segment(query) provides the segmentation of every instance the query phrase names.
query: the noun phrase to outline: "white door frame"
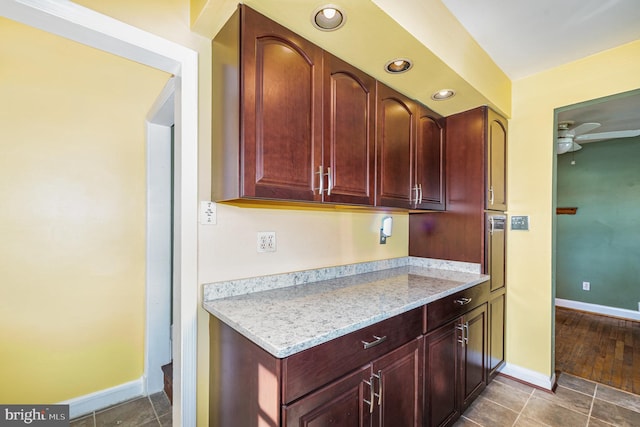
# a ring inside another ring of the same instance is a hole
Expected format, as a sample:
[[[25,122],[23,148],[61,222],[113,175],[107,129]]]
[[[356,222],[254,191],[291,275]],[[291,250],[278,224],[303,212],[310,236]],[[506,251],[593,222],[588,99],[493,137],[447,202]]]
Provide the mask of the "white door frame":
[[[152,67],[175,75],[175,173],[174,206],[174,323],[173,352],[174,366],[173,425],[196,426],[197,296],[197,203],[198,87],[198,57],[195,51],[71,2],[58,0],[3,0],[0,4],[0,15],[25,24]]]
[[[172,277],[172,238],[171,234],[173,217],[171,200],[172,180],[172,127],[175,123],[174,117],[175,105],[175,79],[171,77],[149,112],[146,121],[146,264],[145,353],[144,386],[147,395],[162,391],[164,387],[164,377],[161,367],[171,361],[171,334],[170,330]]]

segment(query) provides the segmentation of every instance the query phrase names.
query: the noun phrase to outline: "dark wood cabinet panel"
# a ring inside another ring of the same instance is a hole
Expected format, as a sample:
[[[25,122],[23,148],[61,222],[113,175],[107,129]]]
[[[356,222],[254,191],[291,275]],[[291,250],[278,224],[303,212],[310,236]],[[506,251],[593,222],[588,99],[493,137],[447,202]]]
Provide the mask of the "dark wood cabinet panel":
[[[425,380],[424,384],[425,402],[425,417],[428,426],[450,426],[481,392],[486,386],[487,374],[487,305],[485,301],[477,301],[470,307],[475,307],[461,316],[439,327],[425,336],[425,359],[424,364]],[[427,305],[428,312],[434,303]]]
[[[259,415],[264,420],[266,425],[278,425],[280,418],[281,360],[274,357],[215,317],[210,315],[209,333],[210,337],[210,364],[209,423],[210,427],[249,426],[255,425]]]
[[[415,136],[416,104],[410,99],[390,88],[378,82],[377,87],[378,105],[376,128],[377,136],[377,173],[378,171],[376,205],[394,207],[409,208],[416,193],[412,187],[414,170],[412,165]]]
[[[486,231],[485,244],[485,248],[487,255],[485,258],[485,273],[491,276],[490,281],[490,288],[491,292],[504,288],[506,284],[505,280],[506,268],[506,230],[507,226],[506,222],[507,218],[505,214],[487,213],[485,227]]]
[[[332,381],[354,369],[366,364],[421,335],[423,313],[421,307],[377,323],[367,327],[295,354],[283,360],[283,402],[288,403],[319,387]],[[375,342],[375,336],[386,337],[383,342],[370,348],[364,348],[363,342]]]
[[[363,72],[325,51],[324,56],[324,97],[324,136],[323,173],[330,175],[325,184],[331,189],[324,193],[323,200],[329,202],[366,205],[374,205],[374,195],[375,157],[374,152],[376,87],[374,79]]]
[[[490,210],[503,211],[507,211],[507,187],[506,183],[507,173],[507,124],[506,120],[490,109],[487,109],[487,155],[486,178],[487,182],[486,203],[486,209]]]
[[[315,164],[321,156],[322,136],[322,52],[320,48],[245,6],[242,10],[242,37],[241,59],[243,69],[241,86],[242,96],[242,196],[281,199],[310,200],[318,199],[319,195],[314,190]]]
[[[361,427],[371,425],[371,416],[368,405],[364,401],[370,397],[370,387],[367,383],[371,377],[371,370],[368,365],[360,369],[296,402],[283,408],[283,425],[289,427],[323,427],[332,425]]]
[[[506,147],[507,129],[506,120],[487,107],[481,107],[446,117],[445,148],[445,185],[446,213],[415,213],[410,215],[409,254],[415,256],[453,260],[465,262],[480,263],[485,272],[487,268],[485,244],[485,208],[500,211],[506,208]],[[494,204],[489,205],[492,196]]]
[[[457,327],[459,322],[455,320],[425,336],[425,413],[426,425],[436,427],[450,424],[460,416],[458,400],[459,365],[458,350],[461,334]]]
[[[498,370],[505,364],[505,316],[506,296],[504,289],[495,293],[492,297],[488,304],[489,339],[488,350],[488,360],[489,380],[496,376]]]
[[[487,373],[487,304],[485,303],[465,315],[463,319],[463,329],[466,329],[465,334],[465,345],[460,348],[463,353],[462,378],[461,384],[462,400],[462,413],[481,392],[486,387]]]
[[[396,426],[417,427],[422,425],[422,403],[423,381],[421,365],[422,353],[422,337],[409,343],[373,362],[372,369],[379,382],[378,392],[380,395],[379,404],[372,420],[372,426],[377,427],[385,426],[390,427]]]
[[[443,118],[420,104],[418,107],[415,152],[415,182],[418,187],[419,195],[414,207],[420,209],[445,210],[445,178],[444,174],[445,168],[445,127]]]

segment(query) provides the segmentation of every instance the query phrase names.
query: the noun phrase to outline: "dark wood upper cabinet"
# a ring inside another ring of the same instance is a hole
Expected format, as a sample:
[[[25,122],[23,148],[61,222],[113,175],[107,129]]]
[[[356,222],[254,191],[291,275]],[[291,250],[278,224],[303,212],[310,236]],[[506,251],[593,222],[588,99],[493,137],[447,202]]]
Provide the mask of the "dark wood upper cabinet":
[[[498,206],[504,206],[506,186],[504,179],[506,175],[506,120],[501,117],[487,107],[483,106],[446,117],[445,169],[446,173],[446,212],[430,214],[411,214],[410,219],[409,244],[409,255],[416,256],[443,259],[481,264],[486,272],[488,255],[485,249],[485,209],[498,210]],[[493,192],[493,206],[488,203]]]
[[[243,166],[242,196],[281,199],[316,200],[320,197],[314,189],[315,165],[321,157],[322,131],[322,50],[318,47],[278,24],[245,7],[241,10],[243,21],[242,26],[242,118],[243,142],[242,146]]]
[[[413,187],[414,179],[413,153],[415,141],[416,117],[417,106],[415,102],[378,81],[377,87],[378,107],[376,128],[377,136],[377,196],[376,205],[393,207],[410,208],[417,194],[417,190]]]
[[[319,200],[315,165],[321,163],[322,149],[322,49],[280,25],[245,6],[241,6],[213,40],[213,77],[212,164],[213,172],[212,193],[214,200],[243,198],[289,199],[307,201]]]
[[[262,199],[390,207],[409,209],[444,209],[444,122],[441,117],[407,97],[387,87],[365,73],[246,6],[242,4],[212,41],[212,200]]]
[[[377,205],[414,209],[444,210],[445,204],[444,172],[445,122],[443,118],[431,110],[388,87],[378,82],[377,153],[378,182],[377,187]]]
[[[375,128],[375,79],[325,51],[324,56],[324,136],[322,173],[328,178],[322,184],[327,187],[323,194],[323,201],[349,204],[374,205],[374,193],[375,159],[374,150]]]
[[[415,182],[418,188],[418,198],[415,202],[415,208],[422,209],[445,210],[445,179],[444,175],[445,131],[444,118],[420,104],[418,107],[416,140],[415,149]]]
[[[506,168],[507,144],[507,124],[506,120],[490,109],[487,109],[487,124],[486,137],[487,141],[486,156],[486,195],[485,208],[489,210],[503,211],[507,211],[507,189],[506,182],[507,172]]]

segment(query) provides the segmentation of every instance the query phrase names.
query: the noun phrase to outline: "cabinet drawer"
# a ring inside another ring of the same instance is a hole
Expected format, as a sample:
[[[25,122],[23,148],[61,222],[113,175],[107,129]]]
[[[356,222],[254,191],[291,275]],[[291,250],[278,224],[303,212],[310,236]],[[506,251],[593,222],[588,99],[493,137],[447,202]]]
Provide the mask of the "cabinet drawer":
[[[293,355],[283,360],[282,369],[283,380],[282,401],[286,404],[291,402],[327,383],[352,371],[421,335],[422,323],[422,308],[418,308],[401,314]],[[365,343],[376,343],[376,337],[387,337],[378,341],[379,343],[365,348]]]
[[[489,282],[487,281],[467,289],[448,296],[428,304],[426,310],[426,324],[425,333],[433,330],[450,320],[460,316],[488,300],[489,288]]]

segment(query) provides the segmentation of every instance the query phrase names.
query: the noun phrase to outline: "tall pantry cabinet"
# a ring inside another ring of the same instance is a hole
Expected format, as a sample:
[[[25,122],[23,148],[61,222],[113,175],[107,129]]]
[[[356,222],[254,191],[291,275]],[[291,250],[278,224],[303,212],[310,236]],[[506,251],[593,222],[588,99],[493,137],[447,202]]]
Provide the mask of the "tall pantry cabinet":
[[[506,178],[507,120],[488,107],[484,106],[446,117],[445,167],[446,175],[446,211],[439,213],[411,213],[409,224],[409,255],[414,256],[452,260],[481,264],[483,273],[491,275],[490,292],[488,306],[488,360],[489,380],[504,363],[504,328],[506,291],[505,268],[507,189]]]

